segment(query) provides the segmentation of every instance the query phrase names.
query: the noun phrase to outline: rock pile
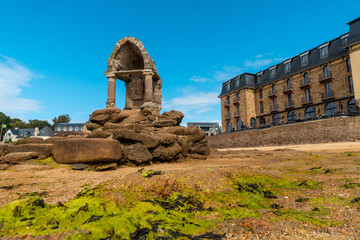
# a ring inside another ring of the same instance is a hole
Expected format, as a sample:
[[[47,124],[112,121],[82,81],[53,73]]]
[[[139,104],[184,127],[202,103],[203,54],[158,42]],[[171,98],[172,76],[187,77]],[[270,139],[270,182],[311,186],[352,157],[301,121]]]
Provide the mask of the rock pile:
[[[32,159],[44,159],[51,156],[59,163],[64,164],[100,164],[110,163],[140,165],[145,164],[150,164],[154,162],[172,162],[181,159],[189,158],[205,159],[209,152],[206,136],[205,132],[193,126],[189,128],[179,126],[184,116],[181,112],[172,110],[159,115],[157,111],[148,107],[140,110],[121,110],[115,107],[108,107],[108,108],[97,110],[91,114],[89,121],[86,125],[86,133],[74,135],[65,134],[45,140],[38,138],[32,138],[24,139],[12,144],[6,144],[0,145],[0,164],[15,164]]]
[[[151,107],[142,108],[141,110],[121,110],[115,107],[108,107],[108,108],[97,110],[90,115],[90,122],[86,124],[86,129],[90,132],[87,138],[103,138],[109,141],[117,140],[121,147],[122,156],[120,161],[139,165],[154,162],[170,162],[188,157],[205,159],[209,152],[206,136],[205,132],[195,127],[186,128],[179,126],[184,116],[181,112],[173,110],[162,114],[157,114],[156,109],[151,109]],[[54,150],[58,147],[55,144]]]

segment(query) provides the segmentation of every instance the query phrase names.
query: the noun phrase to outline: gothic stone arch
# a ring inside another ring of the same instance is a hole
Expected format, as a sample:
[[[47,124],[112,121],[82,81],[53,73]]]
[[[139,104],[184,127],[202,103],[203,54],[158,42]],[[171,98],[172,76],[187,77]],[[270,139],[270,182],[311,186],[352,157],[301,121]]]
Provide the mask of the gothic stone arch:
[[[108,79],[108,98],[106,104],[107,107],[115,106],[116,80],[119,79],[125,82],[126,91],[125,108],[131,110],[136,109],[140,109],[143,104],[149,102],[154,103],[156,108],[161,109],[161,101],[162,95],[161,91],[162,85],[162,81],[158,74],[155,63],[151,58],[145,48],[142,42],[133,37],[126,37],[117,42],[107,62],[107,70],[105,71],[105,75]]]

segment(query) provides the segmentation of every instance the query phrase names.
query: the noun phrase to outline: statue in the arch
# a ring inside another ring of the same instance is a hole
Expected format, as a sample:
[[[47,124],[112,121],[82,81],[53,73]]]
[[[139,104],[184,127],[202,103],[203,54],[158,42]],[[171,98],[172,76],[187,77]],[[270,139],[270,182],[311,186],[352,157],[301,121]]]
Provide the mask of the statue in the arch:
[[[116,79],[119,79],[125,82],[126,92],[125,109],[130,110],[140,109],[145,104],[158,111],[161,109],[161,100],[162,96],[161,91],[162,85],[162,81],[159,76],[154,62],[149,55],[141,41],[132,37],[125,37],[118,42],[114,48],[108,60],[107,67],[105,74],[108,79],[108,98],[106,104],[107,107],[115,106]]]

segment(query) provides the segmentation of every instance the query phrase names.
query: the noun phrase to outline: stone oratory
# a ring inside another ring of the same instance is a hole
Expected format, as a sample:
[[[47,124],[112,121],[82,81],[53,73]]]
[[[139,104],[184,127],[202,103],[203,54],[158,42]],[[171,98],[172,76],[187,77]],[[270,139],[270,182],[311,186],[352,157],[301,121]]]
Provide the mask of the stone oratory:
[[[159,112],[161,108],[161,101],[162,95],[161,91],[162,85],[162,81],[158,73],[154,62],[149,55],[141,41],[133,37],[126,37],[117,42],[107,62],[107,70],[105,71],[105,75],[108,79],[108,96],[106,104],[107,107],[115,106],[116,80],[119,79],[125,82],[126,91],[125,110],[131,110],[140,109],[144,103],[153,103],[151,108],[157,108]]]

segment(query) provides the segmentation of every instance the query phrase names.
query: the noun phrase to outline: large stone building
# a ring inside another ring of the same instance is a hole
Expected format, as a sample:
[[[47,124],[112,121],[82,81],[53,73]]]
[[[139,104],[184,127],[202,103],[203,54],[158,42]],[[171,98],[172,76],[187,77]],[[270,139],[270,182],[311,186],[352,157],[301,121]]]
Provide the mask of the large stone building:
[[[298,122],[339,115],[348,115],[357,114],[360,103],[360,17],[348,23],[350,27],[349,32],[289,59],[255,74],[249,73],[243,73],[223,83],[222,91],[219,98],[221,98],[222,126],[223,131],[230,132],[250,128],[258,128]]]

